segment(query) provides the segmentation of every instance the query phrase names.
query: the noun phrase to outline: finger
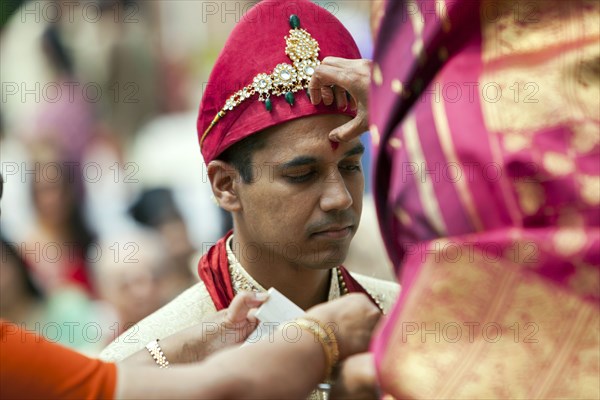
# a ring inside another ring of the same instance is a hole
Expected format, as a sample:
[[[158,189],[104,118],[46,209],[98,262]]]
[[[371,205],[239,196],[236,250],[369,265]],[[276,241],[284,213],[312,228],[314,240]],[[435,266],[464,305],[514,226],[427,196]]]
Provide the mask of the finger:
[[[322,86],[328,86],[334,83],[336,79],[337,72],[339,68],[321,62],[315,69],[309,83],[309,88],[316,89]]]
[[[335,57],[327,57],[315,71],[319,70],[319,74],[324,81],[331,81],[332,84],[336,84],[344,87],[352,92],[362,89],[370,80],[372,66],[372,62],[367,59],[347,59]]]
[[[312,77],[310,85],[309,83],[309,88],[307,89],[311,103],[314,105],[318,105],[322,100],[321,93],[321,86],[317,84],[314,84],[314,87],[311,87],[313,80],[314,82],[314,77]]]
[[[236,334],[239,335],[238,342],[246,340],[255,330],[258,326],[260,321],[256,318],[256,314],[258,310],[257,308],[253,308],[248,311],[246,320],[243,323],[233,327],[233,328],[237,330]]]
[[[330,140],[338,142],[346,142],[351,140],[359,136],[367,130],[366,123],[363,116],[359,114],[354,118],[348,122],[335,129],[330,132],[329,137]]]
[[[345,89],[339,86],[334,86],[333,92],[335,97],[336,103],[338,110],[345,111],[346,111],[348,104],[347,96],[346,93],[347,93]]]
[[[328,66],[335,67],[343,69],[356,68],[369,68],[372,62],[368,59],[349,59],[338,57],[332,56],[328,56],[320,63]]]
[[[258,308],[253,308],[249,310],[247,315],[247,319],[250,323],[254,324],[258,323],[258,319],[257,319],[256,315],[258,311]]]
[[[325,87],[321,87],[321,95],[323,102],[326,106],[331,106],[329,105],[333,104],[334,98],[334,94],[332,88],[328,86],[323,86]]]
[[[351,59],[347,59],[333,56],[327,56],[322,60],[321,64],[324,65],[334,66],[338,66],[342,67],[347,65],[348,62],[352,61]]]
[[[259,306],[267,300],[269,294],[265,293],[240,292],[232,301],[228,309],[227,308],[226,318],[229,322],[234,323],[244,322],[246,320],[249,310]]]
[[[336,84],[345,88],[344,82],[339,82],[339,77],[342,71],[338,68],[333,67],[321,64],[315,70],[311,78],[308,89],[312,104],[315,105],[319,104],[322,100],[321,95],[321,89]]]
[[[311,77],[311,82],[309,85],[308,91],[309,97],[310,100],[313,105],[318,105],[322,100],[321,92],[321,88],[320,84],[315,83],[313,86],[314,79],[314,75],[312,79]]]

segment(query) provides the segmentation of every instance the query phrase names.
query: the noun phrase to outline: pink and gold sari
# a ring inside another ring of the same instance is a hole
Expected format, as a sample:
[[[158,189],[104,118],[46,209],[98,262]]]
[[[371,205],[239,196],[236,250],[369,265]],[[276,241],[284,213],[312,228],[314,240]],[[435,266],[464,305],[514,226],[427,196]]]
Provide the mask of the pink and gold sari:
[[[402,295],[372,344],[382,391],[392,398],[600,398],[600,305],[600,5],[598,1],[507,0],[487,1],[415,0],[411,1],[388,1],[378,34],[370,99],[371,132],[376,149],[375,172],[376,203],[383,237],[402,284]]]

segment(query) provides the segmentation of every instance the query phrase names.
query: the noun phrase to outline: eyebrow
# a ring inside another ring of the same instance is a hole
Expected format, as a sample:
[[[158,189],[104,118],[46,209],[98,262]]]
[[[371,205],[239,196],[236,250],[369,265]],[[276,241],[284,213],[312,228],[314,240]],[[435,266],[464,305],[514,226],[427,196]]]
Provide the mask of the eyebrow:
[[[309,156],[299,156],[292,159],[292,160],[282,164],[278,167],[281,169],[287,169],[302,166],[314,164],[318,162],[317,158]],[[344,158],[350,157],[356,155],[360,155],[365,152],[365,148],[362,143],[358,143],[358,144],[344,154]]]
[[[313,164],[317,163],[318,160],[314,157],[306,156],[298,156],[290,161],[282,164],[278,168],[284,169]]]
[[[361,155],[365,152],[365,148],[363,144],[359,142],[359,143],[350,150],[345,153],[344,156],[345,158],[348,157],[356,155]]]

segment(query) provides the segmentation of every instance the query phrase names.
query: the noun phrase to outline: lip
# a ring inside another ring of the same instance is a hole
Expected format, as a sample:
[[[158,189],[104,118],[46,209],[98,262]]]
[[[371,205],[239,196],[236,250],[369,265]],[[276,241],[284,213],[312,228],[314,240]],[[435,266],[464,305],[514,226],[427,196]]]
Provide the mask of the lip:
[[[313,233],[313,236],[318,238],[337,239],[346,239],[351,235],[352,231],[352,225],[348,225],[346,226],[338,226],[330,227],[324,230],[317,232]]]

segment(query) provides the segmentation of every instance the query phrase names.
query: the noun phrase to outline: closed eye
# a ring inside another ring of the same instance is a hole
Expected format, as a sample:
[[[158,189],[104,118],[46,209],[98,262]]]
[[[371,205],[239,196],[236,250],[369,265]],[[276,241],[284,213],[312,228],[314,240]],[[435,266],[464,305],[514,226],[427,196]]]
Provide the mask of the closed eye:
[[[307,182],[311,179],[316,175],[316,171],[311,171],[309,172],[304,174],[294,175],[288,175],[287,174],[286,179],[292,183],[302,183]]]
[[[346,165],[340,166],[340,170],[341,169],[345,171],[351,171],[360,172],[362,169],[362,167],[360,163],[356,164]]]

